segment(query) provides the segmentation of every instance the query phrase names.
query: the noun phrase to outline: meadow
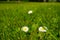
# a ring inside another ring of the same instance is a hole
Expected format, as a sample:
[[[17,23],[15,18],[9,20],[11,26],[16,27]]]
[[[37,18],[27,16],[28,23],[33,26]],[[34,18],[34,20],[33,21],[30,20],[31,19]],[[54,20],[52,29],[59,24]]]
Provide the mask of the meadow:
[[[41,3],[37,2],[39,3],[35,2],[22,2],[20,3],[0,3],[0,40],[60,40],[60,29],[59,24],[60,26],[60,20],[59,22],[60,18],[60,3]],[[47,32],[39,32],[38,29],[40,26],[46,26],[48,28]],[[28,32],[24,32],[20,29],[24,26],[28,26],[29,27],[29,31]],[[34,12],[32,14],[28,14],[28,11],[31,10]]]

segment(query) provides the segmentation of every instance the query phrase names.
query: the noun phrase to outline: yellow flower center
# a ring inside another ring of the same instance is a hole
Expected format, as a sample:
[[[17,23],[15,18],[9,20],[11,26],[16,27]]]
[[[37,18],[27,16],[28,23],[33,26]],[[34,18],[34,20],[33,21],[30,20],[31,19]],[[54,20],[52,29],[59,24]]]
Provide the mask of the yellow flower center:
[[[41,30],[46,30],[43,28],[41,28]]]
[[[27,28],[24,28],[25,31]]]

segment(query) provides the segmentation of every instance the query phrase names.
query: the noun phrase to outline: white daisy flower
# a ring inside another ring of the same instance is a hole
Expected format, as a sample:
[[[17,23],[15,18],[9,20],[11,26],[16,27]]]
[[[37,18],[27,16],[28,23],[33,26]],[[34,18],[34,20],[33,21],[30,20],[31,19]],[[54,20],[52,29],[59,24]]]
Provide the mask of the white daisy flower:
[[[39,31],[42,32],[46,32],[47,31],[47,27],[39,27]]]
[[[27,14],[32,14],[32,10],[31,10],[27,12],[29,13]]]
[[[25,26],[20,29],[23,30],[21,31],[28,32],[29,28],[26,26]]]

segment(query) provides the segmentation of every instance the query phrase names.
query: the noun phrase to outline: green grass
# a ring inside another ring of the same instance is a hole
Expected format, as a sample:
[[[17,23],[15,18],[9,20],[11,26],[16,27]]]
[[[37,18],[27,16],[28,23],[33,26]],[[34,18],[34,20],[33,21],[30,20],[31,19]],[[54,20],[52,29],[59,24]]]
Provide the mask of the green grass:
[[[33,2],[35,3],[30,2],[32,3],[25,2],[27,3],[22,2],[24,3],[17,3],[19,4],[15,3],[16,4],[12,3],[11,4],[9,3],[10,4],[4,3],[6,4],[1,3],[0,6],[0,40],[59,40],[60,39],[59,35],[60,37],[60,31],[59,33],[60,29],[60,26],[59,28],[60,22],[60,3],[37,3]],[[38,29],[40,26],[46,26],[48,29],[49,30],[45,33],[39,32]],[[27,26],[31,29],[26,33],[22,31],[21,32],[21,28],[24,26]],[[28,13],[29,9],[30,10],[34,11],[33,12],[30,16]]]

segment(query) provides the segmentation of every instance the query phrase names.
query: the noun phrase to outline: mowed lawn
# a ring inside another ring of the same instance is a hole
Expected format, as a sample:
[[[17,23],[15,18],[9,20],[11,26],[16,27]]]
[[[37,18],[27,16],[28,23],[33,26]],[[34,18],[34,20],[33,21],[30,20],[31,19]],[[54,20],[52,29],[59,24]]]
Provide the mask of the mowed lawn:
[[[60,26],[59,28],[60,22],[60,3],[43,3],[29,2],[21,3],[23,2],[19,3],[4,3],[6,4],[2,3],[0,5],[0,40],[60,40]],[[46,26],[48,28],[47,32],[39,32],[38,28],[41,26]],[[27,32],[26,33],[21,30],[21,28],[24,26],[28,26],[29,27],[29,31]],[[28,14],[29,9],[30,11],[31,9],[33,13],[32,14]]]

